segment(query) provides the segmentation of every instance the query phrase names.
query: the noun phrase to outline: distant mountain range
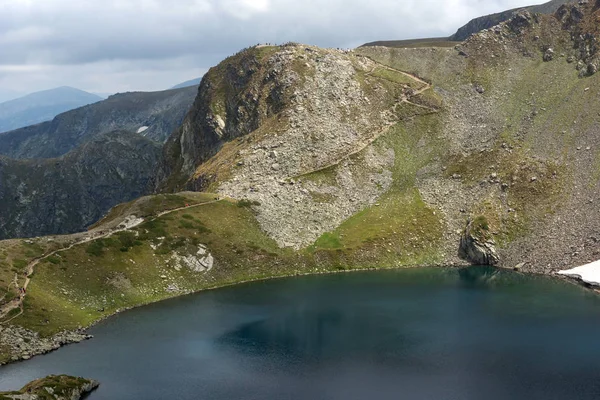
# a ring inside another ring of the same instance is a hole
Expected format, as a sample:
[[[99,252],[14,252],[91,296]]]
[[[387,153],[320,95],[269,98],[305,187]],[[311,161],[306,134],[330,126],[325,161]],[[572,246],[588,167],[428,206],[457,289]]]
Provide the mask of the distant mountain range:
[[[197,92],[195,87],[154,92],[131,92],[112,95],[108,99],[63,113],[49,121],[0,134],[0,155],[18,159],[59,157],[97,136],[116,130],[138,133],[147,138],[157,142],[163,142],[180,124],[193,102]]]
[[[108,99],[60,114],[50,121],[0,134],[0,239],[79,231],[96,221],[115,204],[128,201],[151,192],[153,187],[152,181],[161,155],[162,142],[181,125],[196,96],[197,87],[185,88],[155,92],[134,92],[112,95]]]
[[[177,89],[191,86],[195,86],[199,85],[202,78],[194,78],[196,79],[189,80],[176,85],[171,88],[172,89]]]
[[[50,120],[60,113],[93,103],[100,101],[102,97],[72,87],[64,86],[58,88],[37,92],[15,99],[0,103],[0,132],[4,132]]]

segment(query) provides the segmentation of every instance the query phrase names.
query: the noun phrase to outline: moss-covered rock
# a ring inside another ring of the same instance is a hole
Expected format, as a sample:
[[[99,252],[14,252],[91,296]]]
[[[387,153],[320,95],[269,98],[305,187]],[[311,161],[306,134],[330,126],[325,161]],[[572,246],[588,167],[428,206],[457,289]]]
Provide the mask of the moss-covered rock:
[[[84,397],[88,393],[96,389],[99,385],[98,381],[83,378],[64,375],[50,375],[50,376],[30,382],[18,391],[4,392],[0,392],[0,400],[78,400]]]

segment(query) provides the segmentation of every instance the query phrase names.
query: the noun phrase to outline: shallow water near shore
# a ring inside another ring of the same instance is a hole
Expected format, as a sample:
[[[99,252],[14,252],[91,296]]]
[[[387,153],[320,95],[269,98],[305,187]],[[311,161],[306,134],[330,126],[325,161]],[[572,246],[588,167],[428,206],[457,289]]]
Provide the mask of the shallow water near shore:
[[[100,323],[91,330],[95,338],[28,361],[0,367],[0,390],[18,389],[30,380],[50,374],[64,373],[100,380],[101,386],[89,399],[359,399],[597,399],[600,395],[600,297],[577,286],[544,277],[536,277],[482,267],[458,270],[449,268],[376,271],[300,277],[250,283],[192,295],[125,312]]]

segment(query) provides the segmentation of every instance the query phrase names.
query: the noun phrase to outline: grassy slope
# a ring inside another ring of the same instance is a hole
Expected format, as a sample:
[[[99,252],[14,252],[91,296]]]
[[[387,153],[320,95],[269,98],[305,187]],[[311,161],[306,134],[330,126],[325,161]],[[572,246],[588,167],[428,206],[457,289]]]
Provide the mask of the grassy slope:
[[[551,62],[543,62],[539,46],[532,38],[537,35],[540,43],[550,43],[557,53],[570,54],[569,42],[552,30],[551,26],[538,26],[525,36],[524,45],[532,56],[523,58],[522,52],[504,48],[494,40],[477,39],[470,48],[485,47],[485,51],[468,58],[457,57],[455,50],[435,49],[411,50],[372,48],[360,48],[360,52],[386,65],[413,72],[432,80],[434,85],[447,92],[459,93],[461,89],[479,84],[485,87],[484,99],[493,104],[493,117],[505,123],[497,128],[496,142],[483,153],[454,153],[446,149],[442,156],[446,178],[459,174],[467,187],[474,187],[488,179],[492,171],[497,173],[499,181],[509,183],[510,187],[507,191],[507,204],[501,204],[501,198],[483,199],[473,206],[473,212],[484,212],[490,219],[502,245],[507,245],[518,236],[526,234],[532,224],[552,214],[565,200],[573,174],[569,167],[573,161],[577,143],[581,144],[595,122],[597,112],[593,109],[599,88],[597,75],[586,79],[578,78],[574,65],[566,62],[566,56],[562,56]],[[515,208],[519,214],[508,215],[498,209]],[[455,110],[456,114],[472,110]],[[510,145],[511,152],[502,148]],[[439,134],[449,136],[439,129]],[[532,177],[538,178],[531,183]]]

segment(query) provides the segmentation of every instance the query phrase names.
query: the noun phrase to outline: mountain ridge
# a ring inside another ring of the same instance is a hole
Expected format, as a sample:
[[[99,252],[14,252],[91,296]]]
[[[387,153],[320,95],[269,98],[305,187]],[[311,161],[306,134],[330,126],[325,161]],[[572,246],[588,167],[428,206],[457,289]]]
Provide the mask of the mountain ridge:
[[[50,158],[60,156],[98,135],[118,129],[137,132],[143,126],[148,126],[143,135],[158,142],[163,142],[180,123],[194,100],[196,93],[194,86],[185,88],[155,92],[134,92],[114,94],[102,101],[60,114],[51,121],[7,132],[0,133],[0,154],[14,158]]]

